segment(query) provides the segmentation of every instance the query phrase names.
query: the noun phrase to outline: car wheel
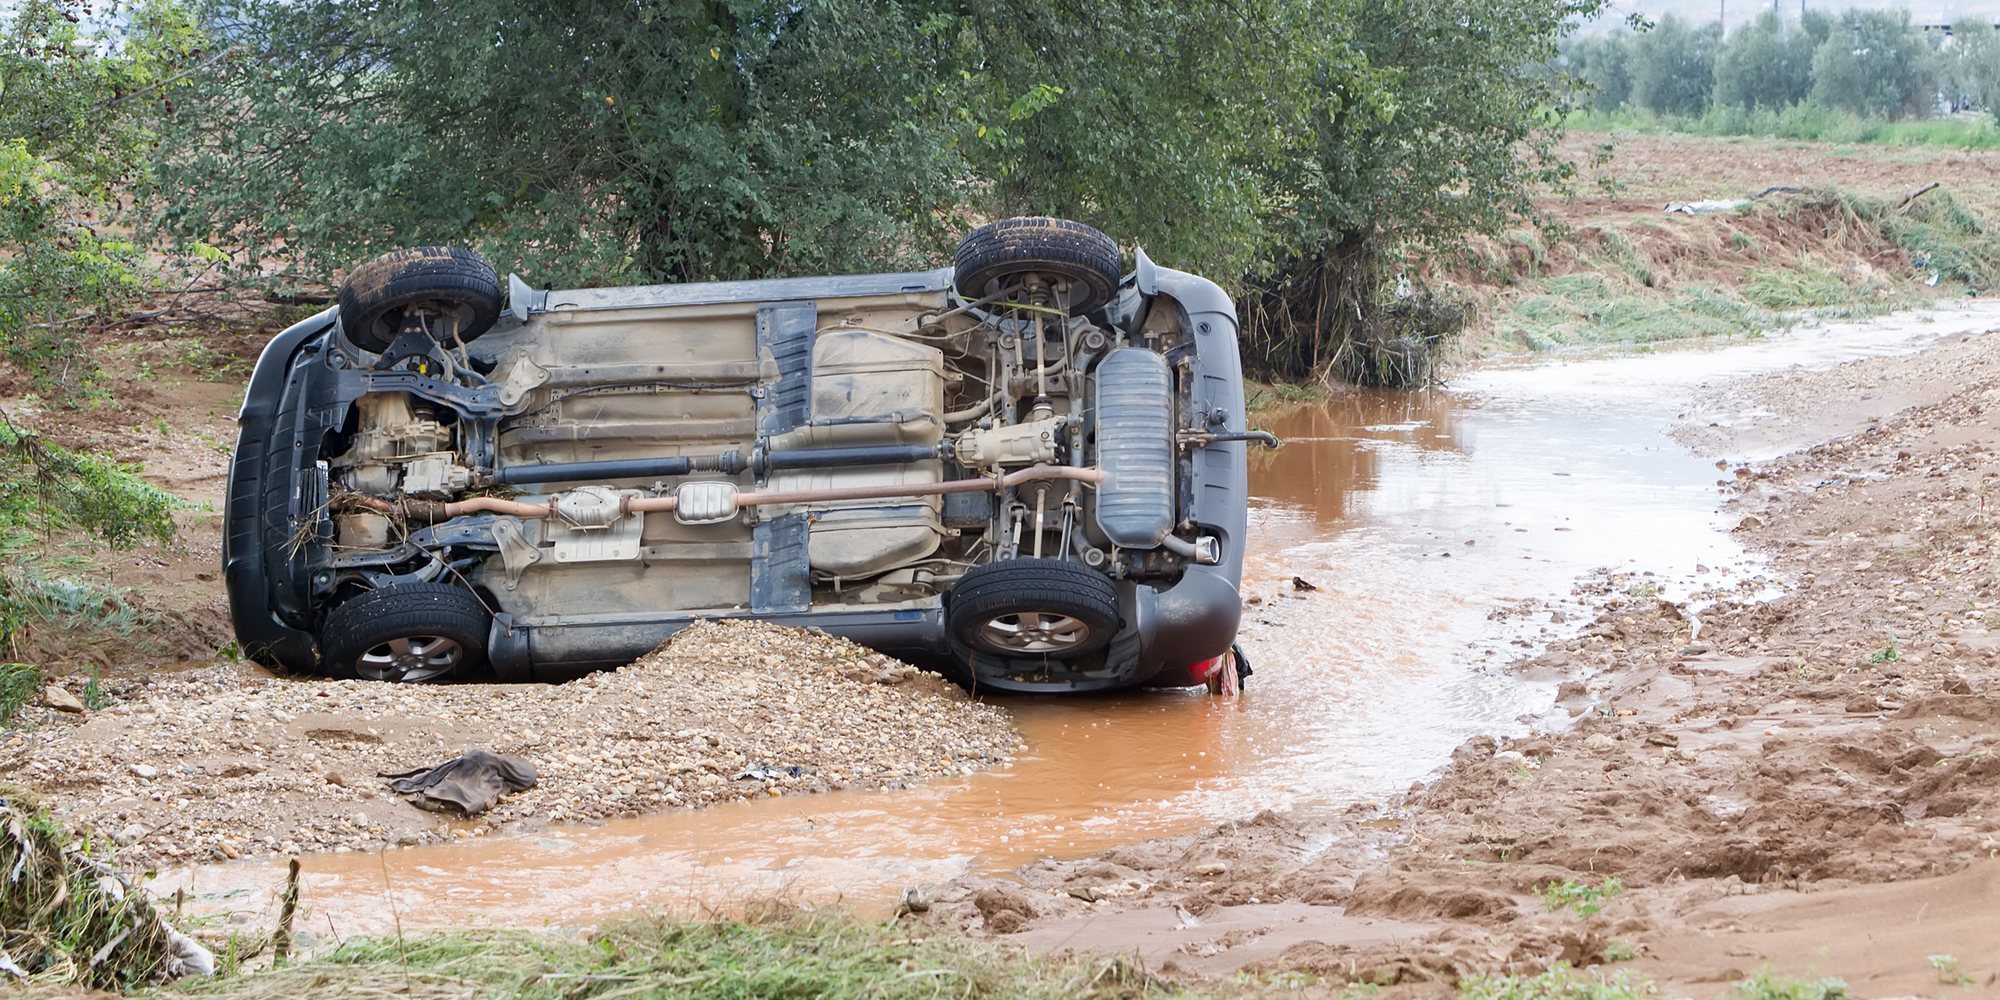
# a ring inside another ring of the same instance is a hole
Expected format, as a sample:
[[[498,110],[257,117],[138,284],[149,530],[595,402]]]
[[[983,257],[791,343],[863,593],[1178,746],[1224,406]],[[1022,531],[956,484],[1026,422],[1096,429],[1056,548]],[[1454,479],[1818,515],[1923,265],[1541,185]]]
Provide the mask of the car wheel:
[[[338,290],[340,328],[350,342],[366,351],[381,353],[390,347],[408,314],[420,310],[438,318],[429,327],[441,340],[468,343],[491,328],[499,317],[502,297],[500,282],[492,263],[473,250],[454,247],[418,247],[392,251],[355,268]]]
[[[408,683],[436,682],[483,665],[492,617],[478,596],[464,588],[438,584],[402,584],[367,592],[336,607],[328,615],[321,633],[321,672],[333,677]]]
[[[1116,242],[1097,229],[1073,221],[1043,217],[1022,217],[1002,220],[977,228],[959,244],[954,261],[955,288],[966,298],[975,300],[998,293],[1034,274],[1063,287],[1055,304],[1071,316],[1089,313],[1112,299],[1122,274],[1121,255]]]
[[[1104,575],[1075,563],[1051,559],[1014,559],[977,567],[965,574],[952,589],[946,624],[952,640],[962,648],[1018,659],[1071,659],[1108,644],[1120,626],[1116,587]]]

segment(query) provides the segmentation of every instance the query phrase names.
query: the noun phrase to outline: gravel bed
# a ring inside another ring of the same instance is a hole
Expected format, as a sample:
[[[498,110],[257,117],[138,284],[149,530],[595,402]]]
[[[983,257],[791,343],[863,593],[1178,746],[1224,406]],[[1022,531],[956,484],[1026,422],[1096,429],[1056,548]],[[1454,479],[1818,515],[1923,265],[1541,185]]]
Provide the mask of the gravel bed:
[[[110,705],[83,715],[30,705],[0,745],[9,779],[46,792],[60,814],[121,842],[125,861],[146,866],[301,852],[365,850],[709,805],[718,802],[855,787],[890,787],[987,768],[1004,762],[1021,744],[1004,711],[972,700],[943,679],[841,639],[763,623],[701,622],[632,665],[558,686],[475,684],[423,686],[276,677],[243,663],[106,683]],[[406,803],[377,775],[440,763],[474,747],[525,757],[540,771],[539,787],[508,797],[482,818],[449,820]]]

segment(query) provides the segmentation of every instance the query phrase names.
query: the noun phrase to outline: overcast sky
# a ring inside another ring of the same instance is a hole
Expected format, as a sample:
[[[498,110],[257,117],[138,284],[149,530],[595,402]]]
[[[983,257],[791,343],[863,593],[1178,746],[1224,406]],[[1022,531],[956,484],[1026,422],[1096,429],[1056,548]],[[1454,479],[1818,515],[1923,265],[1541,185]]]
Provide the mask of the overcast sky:
[[[1635,10],[1653,19],[1668,11],[1699,22],[1711,22],[1726,12],[1726,22],[1732,28],[1752,19],[1772,5],[1770,0],[1760,3],[1755,0],[1613,0],[1601,23],[1616,23]],[[1915,23],[1947,23],[1962,16],[1985,17],[2000,24],[2000,0],[1875,0],[1860,3],[1805,0],[1812,9],[1841,10],[1853,7],[1907,9]],[[1801,0],[1779,0],[1778,7],[1788,19],[1797,19]]]

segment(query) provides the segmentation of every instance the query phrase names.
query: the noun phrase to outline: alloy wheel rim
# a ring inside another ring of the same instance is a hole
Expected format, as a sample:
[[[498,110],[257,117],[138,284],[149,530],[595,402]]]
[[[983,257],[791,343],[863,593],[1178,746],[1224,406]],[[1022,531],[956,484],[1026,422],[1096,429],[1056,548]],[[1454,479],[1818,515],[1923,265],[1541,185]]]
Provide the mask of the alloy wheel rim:
[[[392,639],[371,648],[363,654],[356,666],[357,672],[366,679],[405,683],[418,683],[438,679],[452,672],[464,658],[464,648],[455,640],[441,636],[411,636]]]
[[[1026,611],[993,617],[981,627],[981,636],[992,647],[1012,653],[1060,653],[1075,649],[1088,639],[1090,631],[1086,624],[1071,616],[1042,611]]]

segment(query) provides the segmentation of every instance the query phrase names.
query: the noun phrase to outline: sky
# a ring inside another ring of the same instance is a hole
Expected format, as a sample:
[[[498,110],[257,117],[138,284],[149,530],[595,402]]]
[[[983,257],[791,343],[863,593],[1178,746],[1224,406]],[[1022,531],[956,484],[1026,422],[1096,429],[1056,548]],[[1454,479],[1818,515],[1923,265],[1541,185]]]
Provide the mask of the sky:
[[[1771,0],[1651,0],[1613,0],[1601,23],[1617,23],[1634,11],[1655,19],[1661,14],[1671,12],[1696,22],[1712,22],[1721,14],[1725,15],[1727,25],[1733,28],[1753,19],[1773,4]],[[1924,23],[1948,22],[1964,16],[1985,17],[2000,24],[2000,0],[1865,0],[1861,2],[1827,2],[1823,0],[1804,0],[1813,9],[1834,11],[1854,7],[1877,8],[1902,8],[1909,11],[1913,22]],[[1797,19],[1801,0],[1778,0],[1779,9],[1790,19]]]

